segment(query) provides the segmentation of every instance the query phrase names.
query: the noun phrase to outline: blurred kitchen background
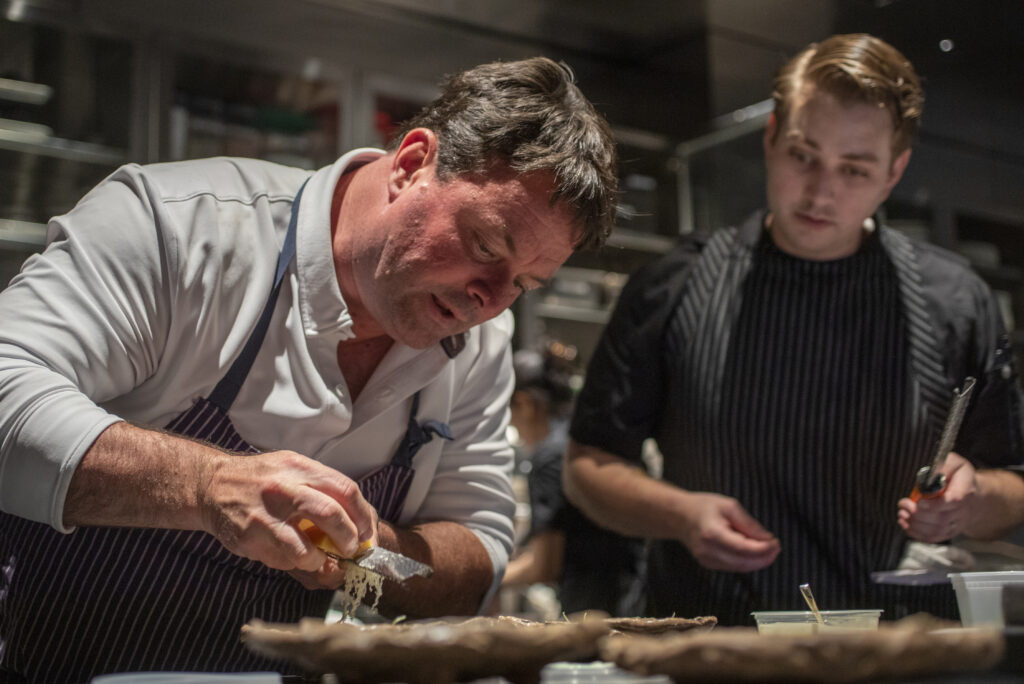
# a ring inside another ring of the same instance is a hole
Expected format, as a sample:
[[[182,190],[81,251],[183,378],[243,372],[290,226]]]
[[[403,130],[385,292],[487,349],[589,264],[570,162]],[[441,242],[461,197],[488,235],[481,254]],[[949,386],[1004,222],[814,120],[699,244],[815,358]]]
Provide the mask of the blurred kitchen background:
[[[619,141],[623,197],[619,228],[607,248],[574,256],[548,288],[517,303],[517,347],[553,338],[576,346],[584,364],[623,284],[636,267],[669,248],[676,236],[693,228],[738,221],[763,203],[759,135],[767,116],[770,78],[781,63],[808,42],[836,32],[871,31],[898,46],[924,75],[928,97],[923,130],[908,171],[883,211],[898,228],[965,254],[998,292],[1019,354],[1024,343],[1024,1],[1009,0],[532,0],[0,0],[0,287],[6,284],[29,254],[42,248],[47,218],[67,210],[93,185],[121,163],[172,160],[225,154],[259,157],[310,168],[328,165],[346,148],[386,143],[395,126],[433,96],[440,75],[487,61],[543,54],[570,63],[583,89],[612,123]]]

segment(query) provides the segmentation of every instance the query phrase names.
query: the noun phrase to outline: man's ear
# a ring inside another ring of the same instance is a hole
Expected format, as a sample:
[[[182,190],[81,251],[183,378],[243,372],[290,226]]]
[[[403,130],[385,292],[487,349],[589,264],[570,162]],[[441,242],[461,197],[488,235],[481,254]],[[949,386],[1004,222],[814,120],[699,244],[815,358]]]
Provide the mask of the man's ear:
[[[769,117],[768,121],[766,125],[763,137],[763,151],[767,154],[774,141],[777,131],[777,118],[775,112],[772,112]]]
[[[388,180],[389,197],[393,199],[404,189],[410,186],[426,172],[433,172],[436,165],[438,142],[436,134],[432,130],[425,128],[415,128],[406,133],[394,154]]]
[[[894,160],[890,169],[889,176],[886,185],[886,193],[890,192],[900,180],[909,162],[912,150],[908,148],[898,155]]]

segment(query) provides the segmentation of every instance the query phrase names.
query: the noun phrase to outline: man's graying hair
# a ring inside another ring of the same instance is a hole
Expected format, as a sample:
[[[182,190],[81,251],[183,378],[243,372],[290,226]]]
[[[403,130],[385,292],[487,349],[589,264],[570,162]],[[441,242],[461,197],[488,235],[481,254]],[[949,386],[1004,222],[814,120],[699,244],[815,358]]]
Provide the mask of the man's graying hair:
[[[813,43],[786,64],[775,79],[773,93],[778,130],[786,119],[793,99],[804,82],[810,82],[845,103],[860,102],[884,107],[891,116],[894,128],[893,157],[910,147],[919,127],[924,101],[924,97],[919,78],[909,60],[885,41],[867,34],[845,34],[832,36],[818,43]]]
[[[520,173],[547,171],[553,174],[557,183],[552,201],[565,201],[582,227],[576,248],[601,246],[612,229],[617,199],[617,160],[613,136],[607,123],[575,85],[573,72],[565,65],[540,57],[520,61],[488,63],[444,79],[441,95],[403,126],[389,147],[394,151],[407,132],[420,126],[432,130],[439,139],[438,176],[443,181],[457,175],[489,172],[497,161]]]

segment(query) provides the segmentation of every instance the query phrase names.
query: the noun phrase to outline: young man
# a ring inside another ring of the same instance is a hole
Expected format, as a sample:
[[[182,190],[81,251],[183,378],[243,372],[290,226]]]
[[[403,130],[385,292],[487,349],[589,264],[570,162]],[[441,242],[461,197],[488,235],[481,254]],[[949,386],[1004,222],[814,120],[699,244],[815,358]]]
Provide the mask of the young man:
[[[889,44],[868,35],[839,35],[807,48],[785,66],[774,84],[775,111],[764,134],[768,208],[741,225],[686,244],[631,279],[591,363],[572,427],[565,476],[569,496],[596,520],[622,533],[656,538],[649,567],[649,608],[654,615],[717,615],[723,624],[751,624],[751,610],[800,609],[799,584],[810,582],[821,606],[832,608],[884,608],[886,619],[921,610],[956,617],[950,587],[914,588],[873,585],[869,573],[896,567],[908,538],[939,542],[955,536],[998,537],[1024,517],[1024,482],[1014,473],[992,468],[1021,462],[1021,392],[996,304],[990,291],[960,258],[932,246],[913,242],[877,223],[872,215],[899,180],[909,160],[923,102],[918,78],[909,62]],[[953,393],[969,375],[978,380],[956,447],[944,465],[949,487],[935,500],[910,501],[916,470],[931,461]],[[641,443],[654,436],[665,458],[663,481],[647,478],[638,468]]]
[[[384,588],[384,611],[410,615],[473,614],[500,580],[512,543],[511,451],[503,436],[512,384],[509,303],[551,276],[576,247],[602,243],[614,215],[615,153],[609,130],[561,65],[539,58],[478,67],[447,80],[441,96],[405,127],[390,151],[359,149],[314,173],[253,160],[221,159],[120,169],[83,199],[71,213],[51,221],[48,250],[30,259],[0,301],[0,563],[0,672],[6,681],[84,681],[99,673],[132,670],[253,670],[286,668],[248,652],[237,636],[249,619],[294,622],[304,615],[323,615],[346,569],[320,552],[298,526],[312,520],[348,555],[367,540],[431,564],[434,576]]]

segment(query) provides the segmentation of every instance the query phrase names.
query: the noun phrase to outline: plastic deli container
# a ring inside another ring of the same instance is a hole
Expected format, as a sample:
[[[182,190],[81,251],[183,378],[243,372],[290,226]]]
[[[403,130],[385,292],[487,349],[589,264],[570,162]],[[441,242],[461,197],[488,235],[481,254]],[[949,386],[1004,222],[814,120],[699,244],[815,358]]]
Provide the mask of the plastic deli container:
[[[877,630],[882,609],[871,609],[869,610],[842,610],[820,611],[824,625],[820,624],[812,611],[758,611],[753,613],[760,634],[807,635],[821,633],[834,633],[852,631]]]
[[[643,676],[619,668],[612,663],[596,661],[588,663],[579,663],[559,662],[547,664],[541,671],[540,684],[672,684],[672,680],[666,675]]]
[[[1024,571],[1000,571],[996,572],[951,573],[949,577],[955,590],[961,621],[964,626],[994,625],[1000,627],[1004,627],[1004,619],[1002,607],[1002,587],[1008,584],[1024,584]]]

